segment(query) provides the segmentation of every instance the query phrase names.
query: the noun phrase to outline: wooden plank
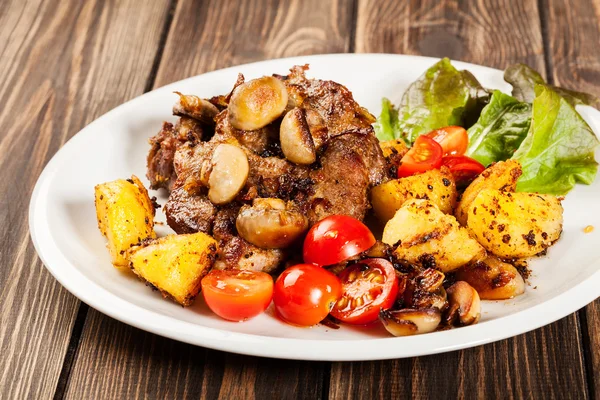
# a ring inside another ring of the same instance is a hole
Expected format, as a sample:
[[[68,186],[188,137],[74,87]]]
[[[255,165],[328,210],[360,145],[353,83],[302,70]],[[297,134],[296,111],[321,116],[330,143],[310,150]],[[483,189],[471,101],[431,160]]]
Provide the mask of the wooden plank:
[[[350,51],[353,0],[317,1],[252,0],[243,2],[214,0],[204,1],[185,0],[179,5],[165,49],[164,58],[157,76],[155,87],[212,70],[255,61],[292,56]]]
[[[150,396],[154,398],[192,397],[213,398],[300,398],[313,399],[321,396],[324,374],[328,369],[329,363],[279,361],[226,354],[180,343],[146,333],[113,320],[91,309],[87,320],[67,391],[67,398],[137,398]],[[349,49],[352,5],[346,2],[302,1],[250,1],[242,3],[215,0],[206,2],[183,0],[178,3],[155,84],[157,86],[214,69],[236,64],[277,57],[327,52],[343,52]]]
[[[542,1],[542,10],[547,22],[545,26],[547,32],[549,67],[549,78],[554,84],[568,88],[585,91],[600,96],[600,59],[597,54],[600,43],[600,0],[562,0],[560,1]],[[600,300],[597,300],[581,311],[585,324],[582,328],[585,347],[586,364],[588,368],[588,380],[591,392],[596,398],[600,398],[600,334]]]
[[[359,0],[355,47],[357,52],[377,52],[411,54],[437,57],[446,56],[452,59],[477,63],[488,66],[502,68],[512,62],[523,62],[535,68],[543,70],[544,58],[541,32],[536,2],[532,0],[513,2],[498,0],[492,2],[454,1],[393,1],[379,2],[375,0]]]
[[[315,398],[321,395],[322,363],[290,362],[242,356],[205,349],[164,338],[136,329],[104,316],[96,311],[91,311],[76,364],[73,371],[67,397],[76,399],[111,398],[118,399],[129,398],[225,398],[272,398],[280,395],[284,398],[294,398],[300,384],[304,385],[299,398]]]
[[[534,398],[541,395],[545,398],[587,398],[586,380],[578,317],[574,314],[551,325],[527,334],[481,347],[444,354],[412,359],[356,363],[333,363],[331,372],[330,399],[366,398],[437,398]],[[513,62],[524,62],[543,72],[545,67],[539,14],[536,1],[511,2],[499,1],[495,4],[461,1],[388,2],[384,5],[374,0],[361,0],[359,4],[356,49],[362,52],[390,52],[418,54],[440,57],[449,56],[455,59],[501,68]]]
[[[98,116],[133,96],[142,93],[158,47],[162,25],[167,12],[167,1],[157,2],[145,8],[130,0],[111,3],[99,1],[71,2],[54,0],[44,1],[5,1],[0,9],[0,146],[0,205],[0,244],[0,377],[0,398],[51,398],[55,391],[79,305],[78,300],[61,287],[41,264],[29,239],[27,212],[29,200],[34,184],[44,165],[67,139]]]
[[[584,351],[586,362],[588,382],[590,387],[590,391],[596,399],[600,399],[600,356],[599,352],[600,346],[600,300],[596,300],[579,313],[585,314],[581,321],[586,321],[582,328],[584,340]]]

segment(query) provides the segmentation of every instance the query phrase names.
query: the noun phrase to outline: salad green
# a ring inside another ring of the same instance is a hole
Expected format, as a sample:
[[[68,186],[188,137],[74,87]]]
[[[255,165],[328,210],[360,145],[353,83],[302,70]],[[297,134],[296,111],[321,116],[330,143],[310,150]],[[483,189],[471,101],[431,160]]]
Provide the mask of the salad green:
[[[390,125],[385,125],[385,121],[380,121],[382,127],[380,131],[394,132],[394,138],[402,138],[409,144],[413,143],[417,137],[439,127],[453,125],[462,125],[470,120],[474,120],[487,100],[489,94],[479,83],[472,74],[467,71],[459,71],[452,65],[449,59],[444,58],[431,67],[416,81],[410,86],[404,94],[399,108],[397,120],[390,119]],[[392,106],[383,104],[386,113],[393,114],[394,110]]]
[[[485,90],[468,71],[460,71],[453,67],[448,59],[442,59],[431,67],[406,90],[398,109],[387,99],[382,99],[382,111],[374,127],[378,138],[382,141],[401,138],[410,145],[421,135],[445,126],[458,125],[468,129],[469,145],[466,154],[485,165],[511,158],[517,159],[522,165],[523,173],[516,190],[561,195],[571,190],[576,183],[590,184],[596,176],[598,165],[594,158],[594,151],[599,142],[592,130],[575,109],[576,105],[600,106],[600,100],[592,95],[548,85],[538,72],[523,64],[509,65],[504,74],[505,80],[513,86],[512,96],[497,90],[491,91]]]
[[[535,86],[539,84],[546,84],[545,80],[538,72],[526,65],[522,64],[515,64],[510,66],[505,70],[504,79],[513,86],[512,95],[519,100],[531,103],[535,97]],[[600,108],[600,99],[593,95],[587,93],[579,92],[554,86],[548,85],[568,102],[573,106],[580,105],[587,105]]]
[[[468,129],[469,139],[469,145],[466,155],[475,159],[484,165],[488,165],[494,162],[511,158],[526,137],[531,123],[532,105],[518,100],[496,89],[492,94],[489,104],[485,106],[477,122]]]
[[[598,140],[589,126],[570,104],[553,89],[545,85],[535,85],[535,95],[533,102],[533,114],[531,126],[527,136],[513,157],[522,164],[523,174],[519,180],[517,186],[517,191],[535,192],[560,195],[565,194],[573,188],[576,183],[590,184],[595,177],[598,165],[594,158],[594,149],[598,144]]]
[[[374,125],[377,138],[381,141],[386,141],[396,139],[400,137],[400,129],[398,125],[398,112],[388,98],[382,98],[382,110]]]

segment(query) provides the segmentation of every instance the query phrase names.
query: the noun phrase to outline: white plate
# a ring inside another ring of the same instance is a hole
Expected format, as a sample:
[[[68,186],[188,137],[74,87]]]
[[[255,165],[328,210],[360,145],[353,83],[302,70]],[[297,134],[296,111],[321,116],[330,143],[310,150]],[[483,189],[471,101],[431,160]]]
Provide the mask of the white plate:
[[[239,71],[249,79],[274,73],[284,74],[295,64],[310,64],[309,76],[334,80],[347,86],[360,104],[377,114],[382,96],[386,96],[397,102],[406,87],[437,60],[430,58],[397,55],[341,54],[273,60],[224,69],[174,83],[146,94],[120,106],[93,122],[70,140],[50,161],[37,182],[30,205],[30,229],[34,245],[47,268],[64,287],[87,304],[112,317],[141,329],[181,341],[216,349],[245,354],[280,358],[314,360],[365,360],[407,357],[437,353],[484,344],[526,332],[552,322],[581,308],[600,295],[600,213],[596,211],[600,200],[600,184],[598,180],[591,186],[579,186],[565,199],[564,232],[558,244],[551,248],[547,257],[531,262],[533,275],[526,293],[513,300],[483,303],[481,322],[477,325],[419,336],[399,338],[388,337],[381,327],[359,328],[343,326],[338,331],[326,327],[298,328],[284,324],[274,317],[272,309],[250,321],[239,323],[225,322],[209,312],[201,298],[190,308],[184,308],[163,299],[130,274],[123,273],[111,266],[104,239],[97,229],[94,206],[93,189],[95,184],[133,175],[145,177],[145,159],[148,149],[147,139],[158,131],[163,120],[174,121],[170,111],[176,96],[171,93],[176,90],[206,97],[229,92]],[[503,81],[501,71],[455,61],[455,67],[468,69],[487,87],[510,91],[510,86]],[[600,114],[589,108],[582,108],[583,113],[596,132],[600,131]],[[593,233],[584,234],[582,230],[587,224],[598,227]],[[165,219],[160,211],[158,220]]]

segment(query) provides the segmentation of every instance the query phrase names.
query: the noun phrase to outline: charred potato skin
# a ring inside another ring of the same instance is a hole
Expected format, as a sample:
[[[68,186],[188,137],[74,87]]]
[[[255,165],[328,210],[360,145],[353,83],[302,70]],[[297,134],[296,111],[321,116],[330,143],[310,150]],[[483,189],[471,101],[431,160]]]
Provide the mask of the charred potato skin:
[[[495,255],[506,259],[531,257],[542,252],[558,240],[562,232],[563,210],[560,200],[554,196],[529,193],[512,193],[491,189],[483,189],[471,204],[468,213],[467,226],[486,250]]]
[[[449,272],[469,263],[485,258],[485,250],[477,241],[470,236],[466,228],[461,227],[453,216],[444,214],[430,201],[413,199],[406,202],[395,215],[385,226],[382,241],[394,247],[394,255],[399,259],[423,266],[425,268],[435,268],[445,273]]]
[[[466,188],[456,208],[455,215],[460,224],[464,226],[467,226],[468,211],[471,204],[482,190],[487,189],[494,189],[511,192],[515,191],[517,182],[522,173],[521,164],[515,160],[508,160],[496,163],[486,169]]]
[[[377,217],[384,223],[391,219],[399,208],[400,209],[405,202],[411,199],[422,199],[429,200],[439,208],[444,214],[451,214],[456,204],[457,194],[456,185],[452,175],[448,168],[442,166],[442,169],[434,169],[421,174],[399,179],[391,180],[373,188],[371,192],[371,201],[373,209]]]
[[[128,179],[121,179],[97,185],[95,189],[95,204],[98,226],[102,234],[107,240],[107,244],[113,265],[117,267],[127,267],[128,263],[126,255],[126,251],[133,245],[138,243],[145,239],[157,237],[154,231],[154,217],[155,209],[146,189],[142,183],[135,175]]]
[[[379,144],[389,169],[389,175],[395,177],[397,174],[397,170],[401,163],[402,158],[409,150],[406,144],[402,140],[398,139],[394,139],[378,143]]]
[[[408,150],[407,145],[400,139],[394,139],[392,140],[384,141],[379,143],[383,153],[384,157],[389,157],[393,155],[398,155],[401,157],[405,155]]]
[[[191,305],[201,289],[201,280],[211,269],[216,259],[217,243],[213,238],[203,233],[199,232],[194,234],[171,235],[156,239],[149,239],[136,246],[131,247],[127,252],[129,266],[136,275],[150,286],[160,291],[163,296],[185,306]]]

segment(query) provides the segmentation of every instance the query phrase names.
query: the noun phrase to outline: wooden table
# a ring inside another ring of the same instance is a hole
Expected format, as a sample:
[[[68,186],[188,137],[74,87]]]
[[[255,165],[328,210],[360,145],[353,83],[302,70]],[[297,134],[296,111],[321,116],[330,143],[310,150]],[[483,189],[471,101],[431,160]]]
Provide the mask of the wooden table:
[[[170,398],[335,398],[413,397],[483,398],[600,398],[600,300],[553,324],[524,335],[481,347],[434,356],[378,362],[337,363],[272,360],[235,355],[187,345],[135,329],[93,310],[68,293],[43,267],[29,239],[27,209],[34,182],[49,159],[72,135],[99,116],[127,100],[172,81],[237,64],[280,57],[320,53],[375,52],[415,54],[456,59],[501,68],[515,62],[527,63],[542,72],[551,83],[600,94],[600,0],[445,1],[307,0],[270,1],[176,0],[135,1],[7,0],[0,10],[0,227],[0,398]]]

